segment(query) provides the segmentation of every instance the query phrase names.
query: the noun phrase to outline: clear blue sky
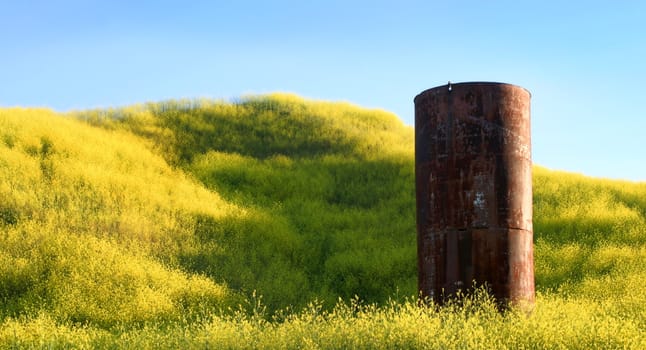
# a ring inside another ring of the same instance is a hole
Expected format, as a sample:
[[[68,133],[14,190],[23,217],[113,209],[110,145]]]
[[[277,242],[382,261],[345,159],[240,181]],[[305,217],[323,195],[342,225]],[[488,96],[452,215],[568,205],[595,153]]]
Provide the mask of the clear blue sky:
[[[45,106],[61,110],[116,106],[174,98],[193,97],[232,98],[251,93],[292,92],[309,98],[348,101],[365,107],[380,108],[396,113],[406,124],[413,125],[413,97],[423,90],[452,81],[499,81],[523,86],[532,92],[533,161],[538,165],[595,176],[646,181],[646,31],[646,1],[493,1],[377,1],[156,1],[18,1],[0,0],[0,106]]]

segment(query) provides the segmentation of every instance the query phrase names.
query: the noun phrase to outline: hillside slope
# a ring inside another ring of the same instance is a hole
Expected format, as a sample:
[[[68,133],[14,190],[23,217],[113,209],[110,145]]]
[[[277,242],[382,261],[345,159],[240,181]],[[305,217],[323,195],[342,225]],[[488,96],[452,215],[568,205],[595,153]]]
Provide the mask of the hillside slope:
[[[245,98],[233,103],[209,101],[169,101],[109,110],[83,111],[63,116],[44,110],[0,109],[0,262],[0,298],[3,317],[21,315],[43,310],[58,319],[84,321],[107,326],[118,323],[181,317],[231,305],[257,292],[272,311],[289,306],[300,308],[317,297],[330,307],[340,296],[347,300],[356,295],[372,303],[414,295],[416,286],[413,131],[390,113],[362,109],[348,104],[310,101],[287,94]],[[646,184],[594,179],[536,168],[534,175],[536,284],[540,293],[552,293],[621,305],[620,311],[643,326],[644,276],[642,270],[646,263]]]
[[[411,146],[413,142],[412,128],[406,126],[391,113],[361,109],[347,104],[307,101],[291,95],[274,95],[266,97],[253,97],[234,103],[203,101],[171,101],[108,111],[83,112],[77,117],[107,129],[127,130],[145,139],[160,156],[197,179],[227,200],[249,210],[248,218],[232,229],[220,220],[209,220],[198,235],[205,248],[190,256],[183,256],[183,266],[188,270],[206,274],[217,280],[225,280],[234,289],[249,292],[257,290],[272,309],[288,306],[300,307],[315,298],[326,300],[331,306],[339,296],[347,299],[357,294],[371,301],[383,301],[401,291],[402,295],[415,294],[415,253],[413,159]],[[215,241],[219,249],[207,248]]]

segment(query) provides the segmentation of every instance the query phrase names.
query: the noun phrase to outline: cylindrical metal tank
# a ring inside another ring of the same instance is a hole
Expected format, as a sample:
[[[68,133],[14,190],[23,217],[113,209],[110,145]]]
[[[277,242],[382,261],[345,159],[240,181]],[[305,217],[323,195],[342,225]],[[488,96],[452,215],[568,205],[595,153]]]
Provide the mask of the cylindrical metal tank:
[[[418,235],[418,283],[421,294],[440,304],[448,297],[460,290],[466,291],[474,285],[487,285],[498,301],[533,305],[535,295],[534,284],[532,208],[532,172],[530,126],[530,92],[520,87],[504,83],[470,82],[444,85],[424,91],[415,97],[417,231]]]

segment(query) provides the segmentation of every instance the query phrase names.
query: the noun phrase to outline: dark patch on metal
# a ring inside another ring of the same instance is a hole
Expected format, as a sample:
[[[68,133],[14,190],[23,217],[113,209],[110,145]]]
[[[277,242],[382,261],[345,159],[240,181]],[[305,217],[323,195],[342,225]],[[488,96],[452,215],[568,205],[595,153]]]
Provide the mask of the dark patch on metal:
[[[441,304],[445,297],[473,286],[487,284],[496,298],[502,301],[534,304],[534,290],[531,160],[530,117],[530,93],[526,90],[515,85],[485,82],[449,84],[424,91],[415,98],[417,216],[418,245],[419,289],[422,294]]]

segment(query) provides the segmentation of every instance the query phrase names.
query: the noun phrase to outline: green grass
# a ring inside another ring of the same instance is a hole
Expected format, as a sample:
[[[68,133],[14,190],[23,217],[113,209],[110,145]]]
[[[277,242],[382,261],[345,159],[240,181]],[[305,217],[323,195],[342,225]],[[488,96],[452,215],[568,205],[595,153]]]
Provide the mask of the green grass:
[[[235,102],[200,100],[168,101],[107,110],[81,111],[63,115],[40,109],[0,109],[0,348],[539,348],[645,348],[646,307],[646,184],[598,179],[534,167],[534,222],[537,304],[530,316],[513,310],[501,315],[485,293],[463,299],[446,308],[420,307],[413,299],[416,292],[416,253],[413,130],[388,112],[362,109],[348,104],[305,100],[290,94],[243,98]]]

